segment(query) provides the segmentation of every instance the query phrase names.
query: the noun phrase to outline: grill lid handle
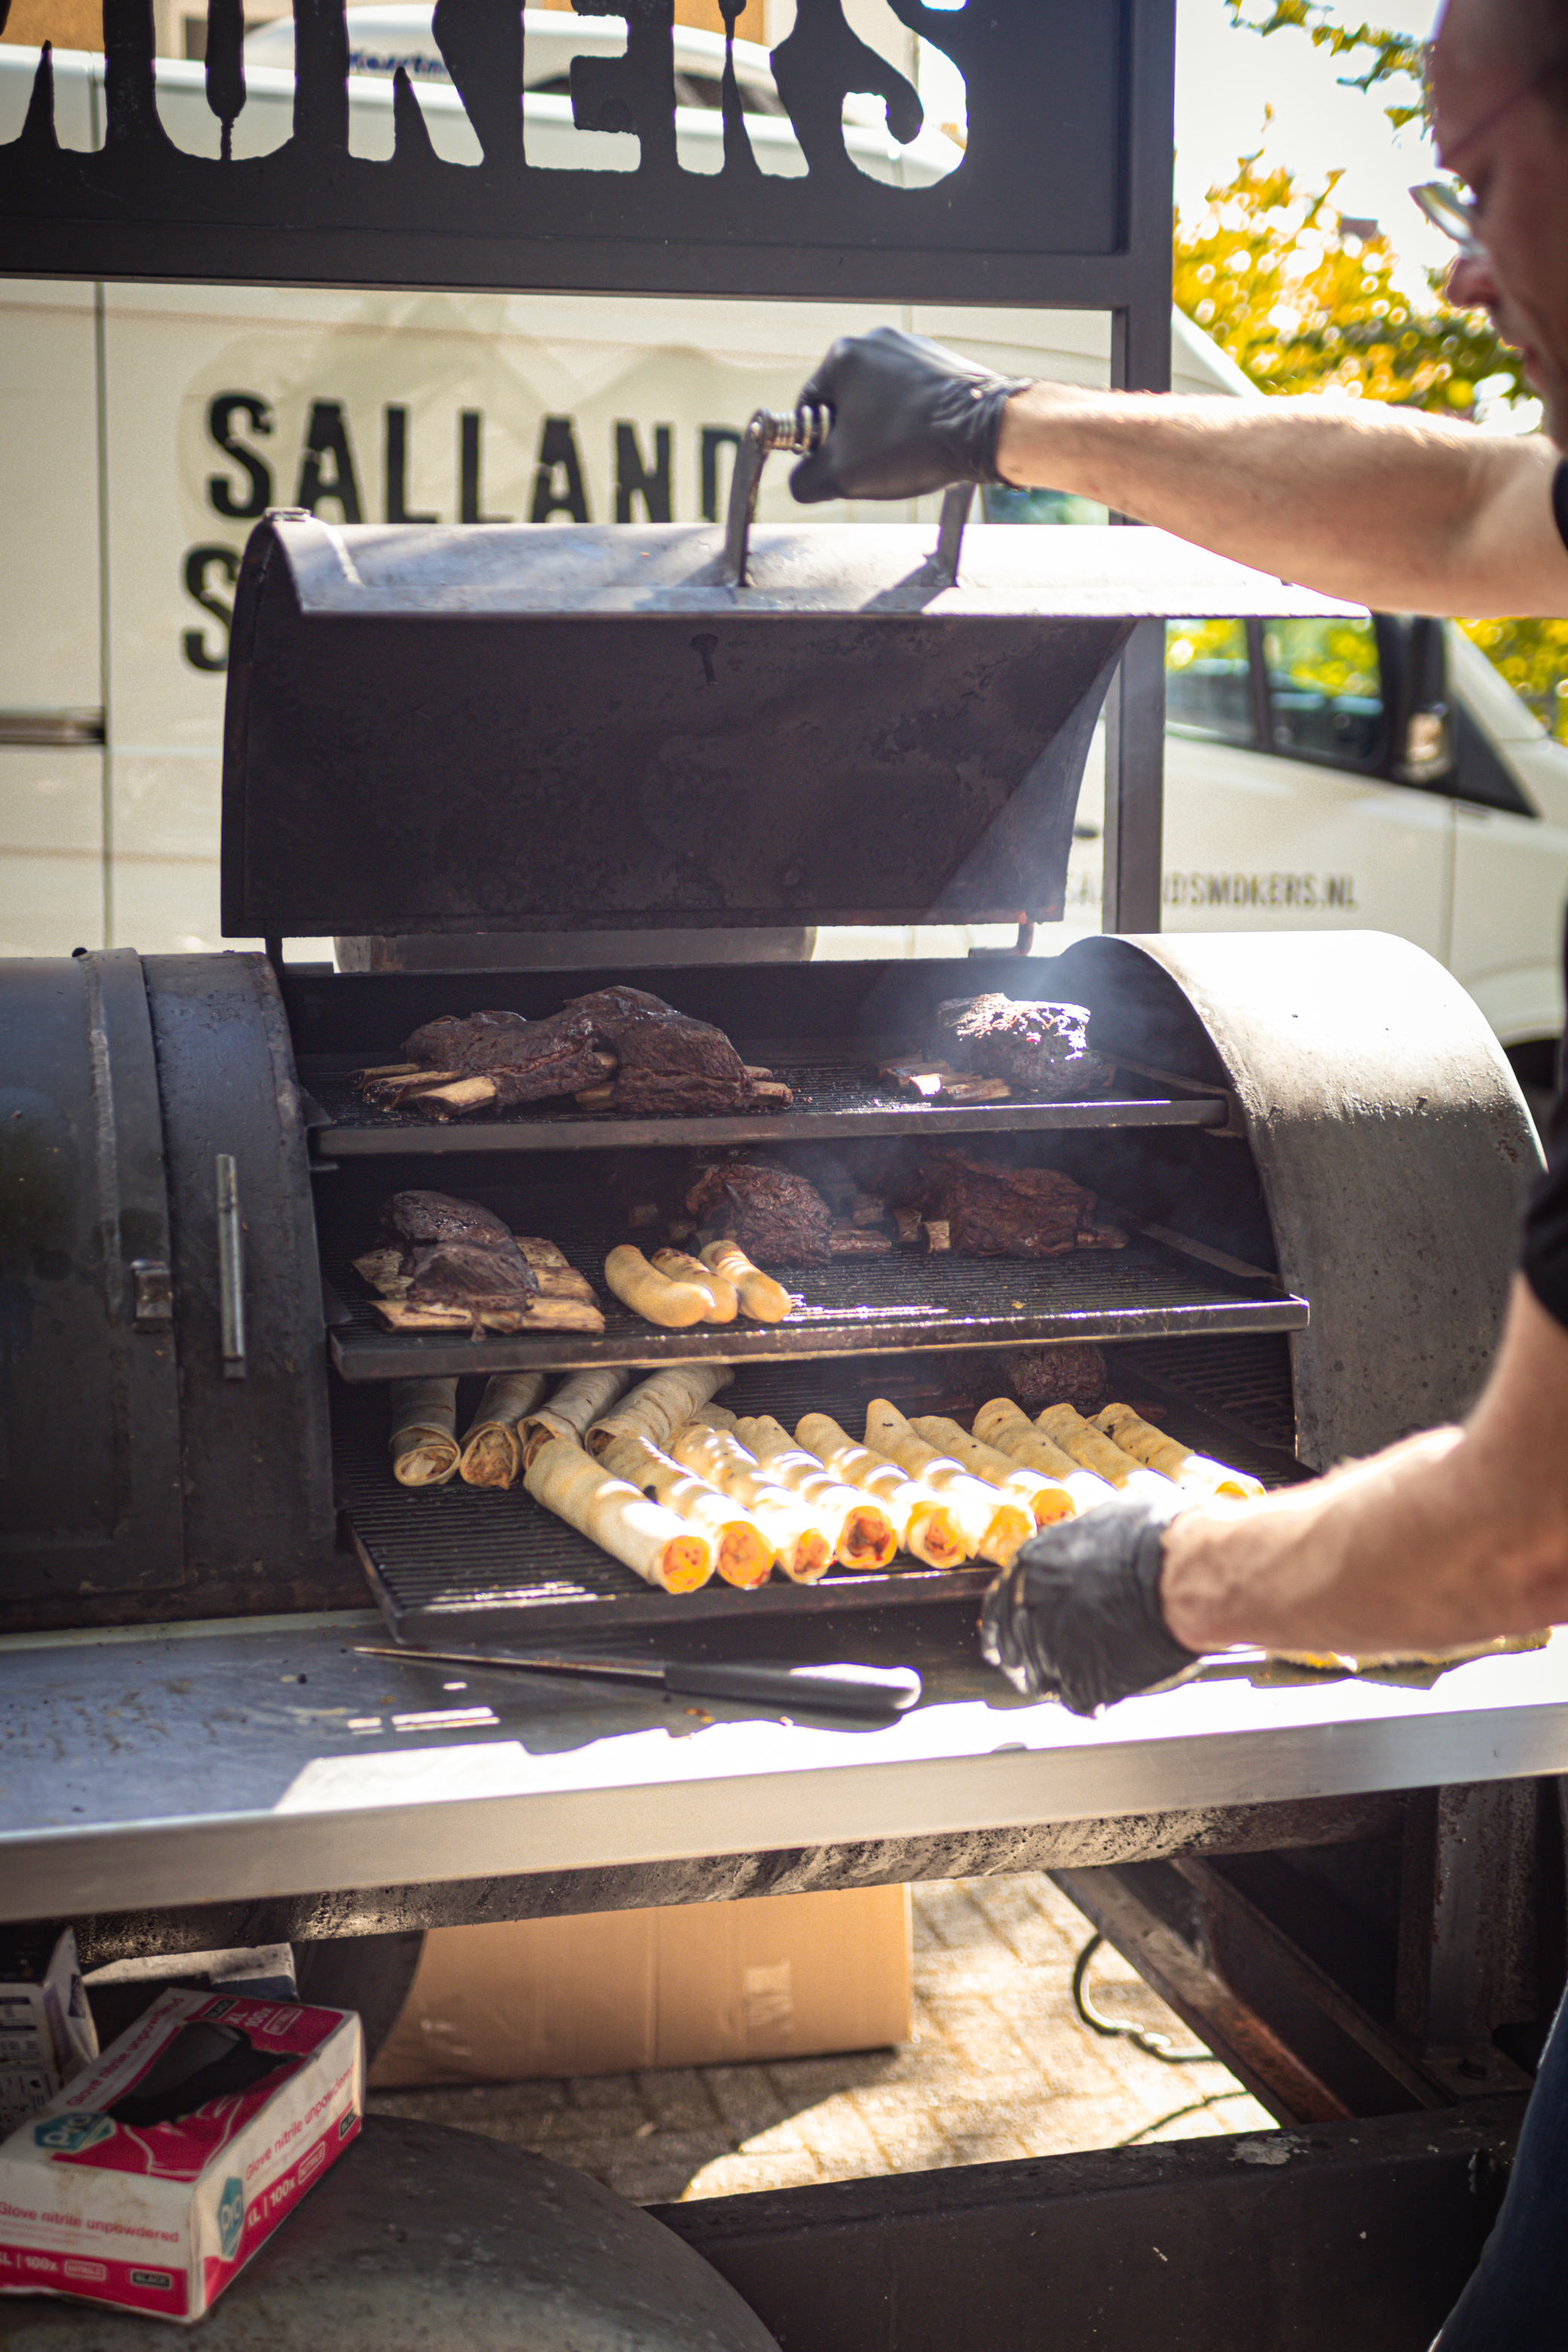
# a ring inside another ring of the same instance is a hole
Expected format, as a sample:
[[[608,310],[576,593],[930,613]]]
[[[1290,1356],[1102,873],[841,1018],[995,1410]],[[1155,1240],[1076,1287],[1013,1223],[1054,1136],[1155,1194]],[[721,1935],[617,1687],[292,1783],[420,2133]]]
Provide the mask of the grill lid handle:
[[[783,448],[799,457],[818,449],[831,425],[831,411],[804,403],[792,412],[756,411],[746,425],[737,453],[727,511],[723,566],[725,576],[738,587],[748,583],[750,529],[754,519],[762,473],[769,453]],[[933,566],[949,583],[956,583],[963,536],[973,500],[973,483],[955,483],[943,493]]]
[[[963,536],[972,508],[975,487],[971,481],[952,484],[944,492],[940,511],[938,540],[933,560],[935,566],[950,582],[956,584]]]
[[[806,455],[820,446],[832,423],[829,411],[803,404],[793,412],[756,411],[746,425],[737,453],[727,512],[723,569],[731,581],[739,587],[747,583],[750,529],[754,517],[763,467],[771,450],[785,449],[795,455]]]

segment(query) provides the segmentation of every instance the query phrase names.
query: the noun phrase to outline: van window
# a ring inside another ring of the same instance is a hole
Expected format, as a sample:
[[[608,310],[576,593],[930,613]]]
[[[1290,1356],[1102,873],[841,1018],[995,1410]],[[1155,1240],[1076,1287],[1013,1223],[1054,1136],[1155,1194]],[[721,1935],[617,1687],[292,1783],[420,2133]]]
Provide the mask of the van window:
[[[1241,620],[1217,619],[1168,621],[1166,646],[1166,724],[1173,732],[1194,739],[1254,748],[1258,740],[1246,625]]]
[[[1379,759],[1384,735],[1384,708],[1375,627],[1371,618],[1280,619],[1268,624],[1263,634],[1264,665],[1275,752],[1312,758],[1356,768],[1371,767]]]

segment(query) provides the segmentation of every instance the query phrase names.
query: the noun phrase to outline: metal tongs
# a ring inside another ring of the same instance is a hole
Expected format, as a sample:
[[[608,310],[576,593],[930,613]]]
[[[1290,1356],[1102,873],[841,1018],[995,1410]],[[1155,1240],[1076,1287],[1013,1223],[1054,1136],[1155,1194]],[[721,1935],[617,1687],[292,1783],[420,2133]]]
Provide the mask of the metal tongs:
[[[673,1696],[758,1704],[795,1713],[844,1716],[864,1723],[890,1723],[914,1705],[921,1694],[921,1677],[911,1668],[839,1664],[795,1667],[783,1664],[652,1662],[605,1659],[578,1660],[489,1651],[437,1651],[390,1645],[359,1644],[354,1654],[418,1664],[507,1672],[519,1671],[652,1685]]]

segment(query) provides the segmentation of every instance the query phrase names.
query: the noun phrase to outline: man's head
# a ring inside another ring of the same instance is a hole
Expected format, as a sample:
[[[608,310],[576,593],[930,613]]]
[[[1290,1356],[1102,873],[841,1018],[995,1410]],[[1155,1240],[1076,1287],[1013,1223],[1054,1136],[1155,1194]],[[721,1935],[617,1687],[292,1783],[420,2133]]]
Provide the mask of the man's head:
[[[1458,261],[1448,279],[1449,299],[1460,306],[1489,308],[1501,335],[1526,353],[1526,373],[1543,400],[1547,429],[1560,447],[1568,448],[1568,0],[1447,0],[1434,48],[1431,80],[1437,150],[1444,165],[1467,182],[1476,200],[1476,229],[1484,255]]]

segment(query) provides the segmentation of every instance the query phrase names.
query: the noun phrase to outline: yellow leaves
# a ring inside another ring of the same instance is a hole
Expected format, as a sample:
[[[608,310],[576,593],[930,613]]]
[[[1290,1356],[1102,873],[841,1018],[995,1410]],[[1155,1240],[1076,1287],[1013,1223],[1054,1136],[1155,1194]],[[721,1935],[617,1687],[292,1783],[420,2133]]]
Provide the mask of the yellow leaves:
[[[1555,740],[1568,743],[1568,619],[1495,619],[1460,620],[1458,625],[1486,654],[1502,676],[1528,705]]]
[[[1332,389],[1338,395],[1429,406],[1449,415],[1472,413],[1479,383],[1513,397],[1528,397],[1516,356],[1500,345],[1483,313],[1455,314],[1436,299],[1431,313],[1413,316],[1408,300],[1394,283],[1395,257],[1385,236],[1342,235],[1332,204],[1338,172],[1316,188],[1303,187],[1287,168],[1265,164],[1260,152],[1240,158],[1232,181],[1209,189],[1205,212],[1191,226],[1176,218],[1174,257],[1174,298],[1263,390],[1285,394]]]

